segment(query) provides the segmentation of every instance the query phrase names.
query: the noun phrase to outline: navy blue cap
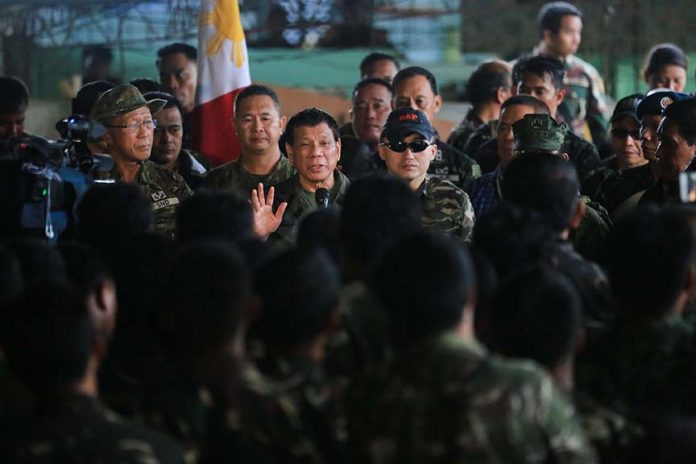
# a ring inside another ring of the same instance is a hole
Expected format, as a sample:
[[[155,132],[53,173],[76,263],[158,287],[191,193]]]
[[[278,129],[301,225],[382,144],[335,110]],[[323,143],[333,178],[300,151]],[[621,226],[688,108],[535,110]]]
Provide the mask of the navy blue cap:
[[[663,115],[665,108],[674,102],[685,100],[691,98],[688,94],[677,92],[667,89],[654,89],[648,93],[646,97],[639,104],[636,111],[638,119],[641,120],[644,116],[653,115]]]
[[[410,134],[417,133],[421,135],[429,141],[433,139],[435,135],[434,129],[423,112],[409,108],[402,108],[392,111],[389,115],[381,135],[382,139],[387,138],[390,142],[399,141]]]

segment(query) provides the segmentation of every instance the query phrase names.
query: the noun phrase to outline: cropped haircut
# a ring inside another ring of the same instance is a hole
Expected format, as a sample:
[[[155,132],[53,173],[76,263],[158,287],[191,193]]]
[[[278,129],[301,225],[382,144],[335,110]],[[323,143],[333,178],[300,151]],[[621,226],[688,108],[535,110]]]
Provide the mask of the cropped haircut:
[[[432,232],[419,232],[398,242],[384,253],[376,268],[374,282],[372,287],[377,297],[389,314],[390,331],[394,344],[403,346],[452,329],[458,326],[462,318],[464,309],[476,286],[475,272],[471,258],[464,244],[449,236]]]
[[[513,274],[506,280],[500,283],[489,307],[488,316],[492,350],[509,357],[532,359],[548,369],[553,369],[574,355],[576,342],[581,326],[581,308],[579,295],[572,283],[561,273],[547,265],[538,263]]]
[[[334,140],[338,141],[340,137],[338,125],[335,119],[328,113],[318,108],[310,108],[301,111],[293,115],[287,123],[283,138],[285,143],[292,146],[295,140],[295,130],[299,127],[315,127],[325,123],[332,132]]]
[[[359,81],[354,88],[352,92],[352,98],[353,102],[354,102],[358,92],[364,88],[370,85],[378,85],[383,87],[388,90],[392,98],[394,94],[394,89],[391,84],[384,80],[379,78],[366,78]]]
[[[677,126],[680,133],[685,139],[690,146],[696,144],[696,99],[692,97],[682,101],[678,101],[671,104],[664,110],[663,116],[669,123],[673,123]]]
[[[175,106],[183,117],[184,112],[180,102],[171,94],[167,92],[161,91],[151,91],[142,95],[148,101],[155,99],[161,99],[166,101],[165,105],[162,109],[174,108]]]
[[[502,188],[502,195],[505,201],[512,203],[524,208],[529,208],[541,214],[548,224],[555,232],[560,233],[569,227],[576,210],[579,192],[579,182],[576,170],[572,164],[560,157],[552,154],[541,153],[514,158],[506,170]]]
[[[522,58],[513,66],[512,75],[513,85],[517,86],[521,81],[525,72],[531,73],[543,79],[547,74],[556,90],[562,89],[565,75],[565,69],[562,63],[557,59],[552,57],[540,55]]]
[[[274,257],[257,271],[255,282],[256,293],[261,303],[260,316],[254,324],[254,332],[272,352],[286,353],[307,346],[326,328],[333,312],[337,309],[340,284],[339,274],[333,262],[323,249],[292,248],[284,251]]]
[[[673,65],[681,67],[686,70],[688,67],[688,60],[686,55],[681,48],[674,44],[670,43],[662,43],[652,47],[647,54],[644,66],[643,74],[646,79],[651,75],[657,73],[666,66]]]
[[[544,30],[549,30],[554,34],[558,34],[563,17],[568,16],[576,16],[583,20],[583,15],[580,9],[568,2],[562,1],[555,1],[543,5],[539,11],[537,19],[540,35],[542,38]]]
[[[508,64],[501,61],[490,61],[481,64],[471,75],[467,82],[465,92],[465,100],[475,106],[492,100],[496,97],[498,89],[502,87],[509,87],[511,83],[511,70]]]
[[[144,95],[150,92],[161,92],[162,90],[160,83],[150,78],[141,77],[132,79],[129,83],[134,86]]]
[[[72,114],[80,114],[84,116],[89,116],[94,105],[98,99],[102,94],[116,86],[114,83],[103,80],[96,81],[90,82],[81,87],[72,101]]]
[[[688,272],[694,268],[696,254],[696,243],[694,231],[696,227],[696,214],[691,207],[674,206],[661,209],[649,206],[628,213],[617,222],[608,242],[607,249],[607,267],[612,293],[626,311],[625,318],[658,319],[668,315],[684,287],[684,283]]]
[[[404,80],[419,76],[425,77],[428,81],[434,95],[439,95],[437,81],[433,73],[423,67],[417,66],[411,66],[401,70],[397,73],[392,82],[393,89],[396,89]]]
[[[189,44],[181,43],[174,43],[165,46],[161,48],[157,51],[157,56],[158,56],[156,64],[159,65],[163,59],[169,56],[181,53],[184,54],[189,61],[197,61],[197,49]]]
[[[370,67],[380,61],[386,60],[391,61],[395,65],[397,70],[401,69],[400,68],[400,64],[396,58],[392,55],[384,53],[378,52],[372,52],[363,58],[360,64],[360,70],[361,76],[365,76],[368,72]]]
[[[184,200],[177,211],[176,218],[177,235],[180,241],[184,242],[199,239],[206,239],[215,238],[235,241],[249,238],[253,236],[253,212],[248,200],[237,193],[232,191],[222,192],[213,192],[206,190],[202,190]]]
[[[276,92],[272,88],[262,85],[252,84],[238,93],[235,99],[234,108],[235,115],[238,113],[240,102],[247,98],[255,96],[268,96],[273,102],[279,114],[280,114],[281,108],[280,100]]]
[[[531,95],[522,94],[520,95],[516,95],[509,98],[501,104],[501,111],[512,106],[528,106],[533,108],[536,114],[550,114],[550,110],[546,103]]]
[[[29,92],[25,83],[18,78],[10,76],[0,76],[0,113],[14,113],[22,111],[27,108],[29,101]]]

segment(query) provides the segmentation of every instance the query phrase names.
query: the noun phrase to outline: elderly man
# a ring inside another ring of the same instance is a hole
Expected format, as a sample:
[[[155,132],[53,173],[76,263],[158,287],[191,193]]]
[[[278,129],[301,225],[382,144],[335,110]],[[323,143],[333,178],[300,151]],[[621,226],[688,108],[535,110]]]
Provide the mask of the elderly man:
[[[390,114],[381,136],[381,142],[379,148],[379,156],[386,164],[389,172],[407,183],[410,189],[419,195],[422,215],[422,225],[427,228],[432,228],[455,235],[466,240],[470,239],[474,222],[474,210],[467,194],[449,181],[428,175],[429,168],[437,153],[435,138],[435,132],[428,119],[423,112],[409,108],[400,108]]]
[[[285,136],[285,145],[290,161],[297,171],[295,175],[278,185],[270,188],[268,195],[264,197],[263,185],[259,184],[257,189],[252,192],[252,206],[254,210],[256,235],[267,237],[271,234],[271,240],[279,245],[293,243],[297,225],[302,217],[307,213],[318,208],[336,204],[341,205],[350,180],[336,168],[341,155],[341,144],[338,125],[332,116],[318,108],[310,108],[293,115],[287,125]],[[277,206],[276,212],[271,211]]]
[[[153,143],[154,131],[156,124],[152,117],[165,106],[166,101],[159,99],[147,101],[135,87],[129,84],[117,86],[101,95],[93,107],[90,117],[108,128],[103,138],[104,147],[113,160],[114,166],[110,173],[111,179],[118,182],[133,182],[141,186],[152,202],[154,215],[155,231],[173,236],[175,229],[175,212],[181,201],[192,194],[190,189],[182,177],[175,172],[166,169],[149,160]]]

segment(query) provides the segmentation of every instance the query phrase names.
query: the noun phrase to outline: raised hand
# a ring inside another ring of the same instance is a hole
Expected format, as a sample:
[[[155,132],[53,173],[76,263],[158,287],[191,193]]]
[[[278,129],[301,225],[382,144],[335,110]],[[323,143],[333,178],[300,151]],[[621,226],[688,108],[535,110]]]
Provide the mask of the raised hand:
[[[259,183],[256,189],[253,189],[251,193],[251,203],[253,211],[253,225],[256,236],[265,240],[269,235],[277,230],[281,224],[284,213],[287,207],[287,202],[282,202],[274,214],[272,209],[274,198],[274,187],[270,187],[268,193],[265,197],[263,183]]]

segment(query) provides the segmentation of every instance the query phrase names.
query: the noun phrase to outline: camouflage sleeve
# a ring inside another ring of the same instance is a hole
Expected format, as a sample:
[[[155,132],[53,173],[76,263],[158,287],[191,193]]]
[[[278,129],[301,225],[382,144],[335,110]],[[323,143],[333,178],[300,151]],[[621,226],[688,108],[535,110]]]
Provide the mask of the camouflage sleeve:
[[[472,238],[474,226],[475,219],[475,215],[473,206],[468,195],[464,191],[461,198],[462,202],[461,210],[462,216],[460,232],[460,237],[466,241],[470,241]]]
[[[459,158],[457,165],[459,170],[459,187],[463,190],[467,190],[471,182],[475,179],[481,176],[482,173],[481,168],[478,163],[461,151],[457,150],[457,155]]]

